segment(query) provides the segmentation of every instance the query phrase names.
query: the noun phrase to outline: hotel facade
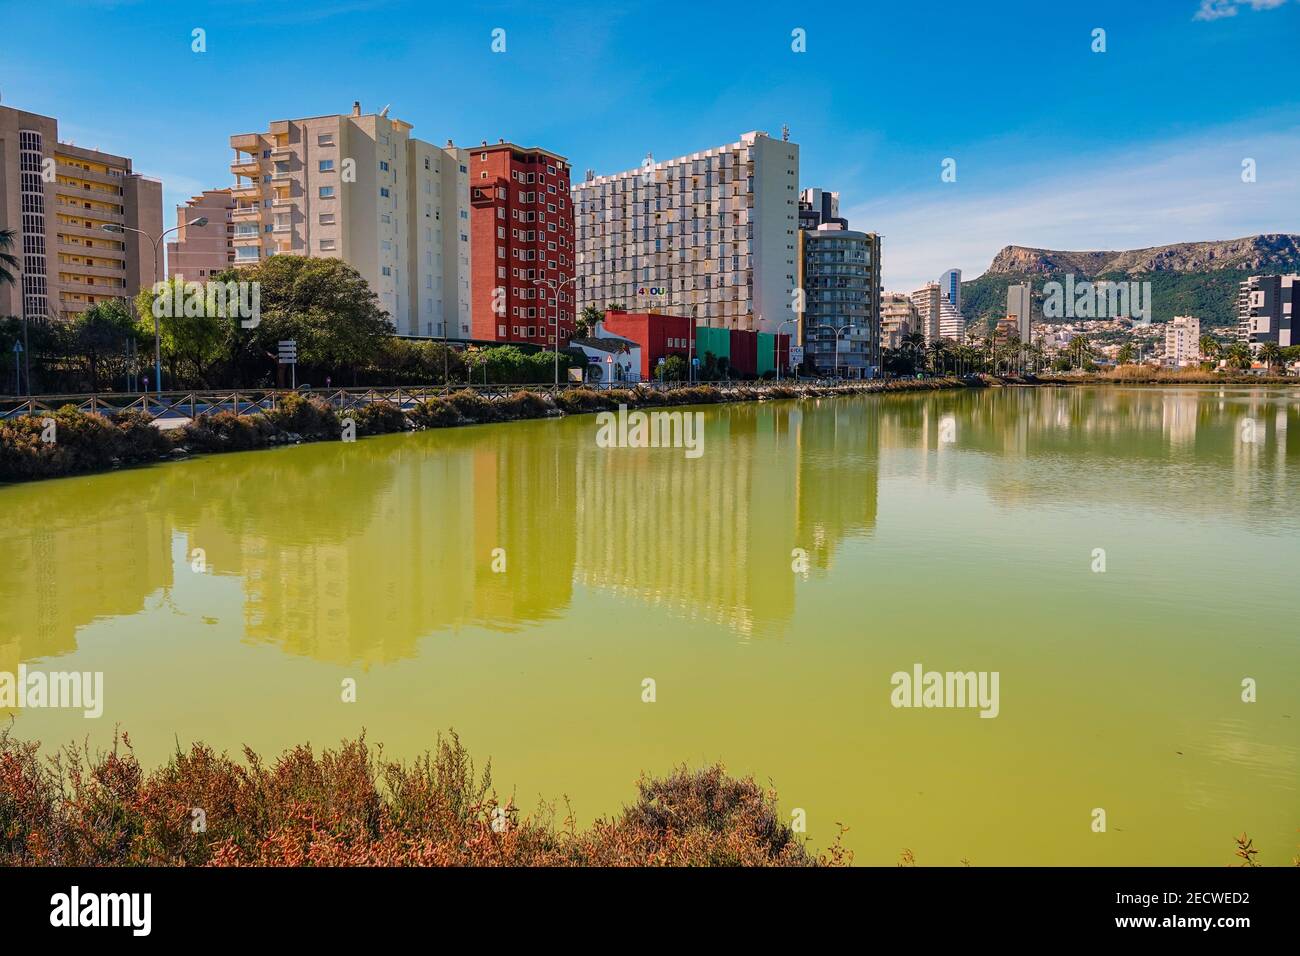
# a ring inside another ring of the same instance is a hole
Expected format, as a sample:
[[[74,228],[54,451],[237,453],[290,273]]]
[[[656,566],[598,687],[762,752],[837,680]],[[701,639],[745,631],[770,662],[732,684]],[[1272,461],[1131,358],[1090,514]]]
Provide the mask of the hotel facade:
[[[110,300],[131,298],[142,287],[152,284],[158,264],[152,239],[131,231],[109,231],[114,227],[140,230],[155,238],[162,232],[162,183],[134,172],[131,159],[59,141],[57,119],[0,106],[0,230],[13,230],[16,238],[11,252],[21,260],[18,282],[0,285],[0,314],[40,320],[48,318],[71,319],[92,306]]]
[[[796,319],[792,294],[797,282],[797,234],[799,223],[799,146],[754,130],[735,142],[658,163],[648,156],[640,168],[602,177],[591,174],[572,190],[576,219],[577,308],[621,305],[630,310],[653,309],[693,316],[699,326],[767,332],[790,331]]]
[[[409,136],[412,125],[381,113],[364,114],[355,102],[351,114],[273,121],[265,132],[232,135],[232,240],[235,265],[258,264],[276,253],[342,259],[365,278],[400,336],[469,339],[471,262],[468,153],[450,143],[441,148]]]
[[[834,372],[856,378],[875,376],[880,364],[880,240],[876,234],[847,230],[838,220],[800,231],[799,286],[804,292],[799,326],[806,362],[819,372]]]
[[[472,338],[479,341],[525,343],[554,348],[566,346],[573,337],[575,321],[574,217],[570,189],[570,169],[566,158],[548,151],[500,141],[468,150],[471,256],[473,264],[471,286]]]

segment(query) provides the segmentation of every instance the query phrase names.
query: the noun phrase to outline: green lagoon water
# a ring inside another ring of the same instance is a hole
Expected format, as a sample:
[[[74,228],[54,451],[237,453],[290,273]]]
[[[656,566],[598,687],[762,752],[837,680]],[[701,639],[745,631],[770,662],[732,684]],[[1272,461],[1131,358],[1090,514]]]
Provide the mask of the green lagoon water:
[[[823,847],[843,824],[858,864],[893,864],[906,846],[921,864],[1230,864],[1237,833],[1249,832],[1267,865],[1289,863],[1300,837],[1300,390],[1213,387],[1200,389],[1003,389],[706,407],[704,455],[690,460],[678,449],[599,449],[594,416],[465,428],[219,456],[95,476],[0,488],[0,669],[103,671],[106,702],[101,720],[51,708],[17,711],[13,733],[51,745],[127,731],[146,765],[192,740],[272,754],[303,741],[326,746],[363,729],[392,756],[413,756],[451,726],[524,809],[568,795],[582,823],[630,801],[638,774],[720,760],[777,788],[783,812],[803,808],[813,843]],[[920,663],[929,671],[998,671],[1001,713],[891,707],[891,674]],[[341,681],[356,678],[358,701],[341,702]],[[1243,678],[1257,681],[1258,702],[1241,701]],[[1107,833],[1092,832],[1093,808],[1107,811]],[[642,679],[656,680],[656,702],[642,702]],[[492,571],[494,548],[506,551],[506,573]],[[1105,549],[1106,573],[1093,573],[1094,549]],[[793,571],[795,548],[807,552],[807,571]],[[207,571],[192,571],[193,549],[202,549]]]

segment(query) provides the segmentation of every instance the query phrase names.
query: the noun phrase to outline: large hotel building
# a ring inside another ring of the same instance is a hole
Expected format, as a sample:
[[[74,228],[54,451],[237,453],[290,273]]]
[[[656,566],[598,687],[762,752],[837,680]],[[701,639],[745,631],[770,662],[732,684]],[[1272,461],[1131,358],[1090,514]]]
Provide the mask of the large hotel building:
[[[470,224],[473,268],[472,293],[472,338],[481,341],[508,341],[555,347],[566,347],[573,334],[576,313],[574,301],[574,213],[570,195],[570,169],[566,158],[547,151],[500,141],[492,146],[485,143],[468,151],[471,217]]]
[[[1300,274],[1252,276],[1239,282],[1238,302],[1238,340],[1254,348],[1269,343],[1283,347],[1300,345],[1300,329],[1297,325],[1297,319],[1300,315]]]
[[[411,125],[382,113],[363,115],[357,102],[350,114],[273,121],[266,132],[239,134],[229,138],[235,154],[230,168],[237,181],[230,191],[233,257],[235,265],[255,264],[276,253],[343,259],[365,278],[400,335],[440,338],[470,338],[470,274],[471,262],[468,153],[450,144],[439,148],[410,136]]]
[[[737,142],[659,163],[648,157],[642,167],[609,176],[593,176],[573,188],[577,234],[577,308],[621,304],[630,309],[657,308],[667,312],[693,316],[699,326],[768,332],[793,331],[799,209],[799,146],[760,132],[748,132]]]
[[[71,318],[100,302],[133,297],[140,288],[155,281],[155,252],[153,241],[137,233],[105,231],[104,226],[136,228],[157,238],[162,231],[162,183],[133,172],[131,159],[59,141],[56,119],[7,107],[0,107],[0,229],[16,233],[12,252],[21,260],[19,282],[0,285],[0,314],[33,318]]]

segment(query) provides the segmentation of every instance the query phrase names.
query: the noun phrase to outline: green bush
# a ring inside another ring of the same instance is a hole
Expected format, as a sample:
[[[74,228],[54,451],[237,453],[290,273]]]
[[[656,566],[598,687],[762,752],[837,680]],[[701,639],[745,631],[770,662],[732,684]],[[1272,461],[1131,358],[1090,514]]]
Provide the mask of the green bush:
[[[374,435],[406,431],[410,427],[406,417],[398,406],[392,402],[379,400],[351,410],[348,414],[355,420],[358,435]]]
[[[304,438],[337,438],[340,434],[340,423],[339,416],[333,407],[320,398],[296,393],[289,393],[279,400],[276,408],[265,413],[265,417],[276,429],[296,434]]]
[[[172,443],[164,432],[152,424],[152,420],[146,413],[135,410],[119,412],[110,419],[118,431],[118,458],[123,461],[136,462],[152,461],[167,456],[172,448]]]
[[[434,397],[418,403],[408,414],[408,418],[416,428],[434,428],[451,427],[460,424],[461,417],[455,407],[445,399]]]
[[[506,398],[501,400],[497,404],[497,409],[501,418],[505,420],[519,420],[543,418],[550,414],[552,407],[545,397],[537,393],[521,390]]]
[[[263,415],[238,415],[227,410],[213,414],[201,414],[184,429],[183,443],[193,450],[208,452],[238,451],[264,447],[272,443],[279,430]]]
[[[557,397],[557,404],[567,413],[580,413],[617,408],[617,403],[611,402],[606,394],[592,389],[584,388],[572,388],[561,391]]]
[[[446,400],[463,419],[470,423],[486,423],[496,421],[500,418],[497,408],[494,403],[471,389],[463,389],[447,397]]]

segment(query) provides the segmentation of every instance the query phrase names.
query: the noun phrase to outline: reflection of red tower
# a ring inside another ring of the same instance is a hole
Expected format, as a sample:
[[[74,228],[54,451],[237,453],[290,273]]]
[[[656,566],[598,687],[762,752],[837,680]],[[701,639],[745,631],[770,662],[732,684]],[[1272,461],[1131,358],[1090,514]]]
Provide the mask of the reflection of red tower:
[[[570,169],[565,158],[543,150],[501,142],[469,150],[472,339],[488,341],[513,341],[553,348],[558,294],[560,348],[565,347],[572,336],[575,318],[573,289],[574,263],[573,211],[569,195]]]

